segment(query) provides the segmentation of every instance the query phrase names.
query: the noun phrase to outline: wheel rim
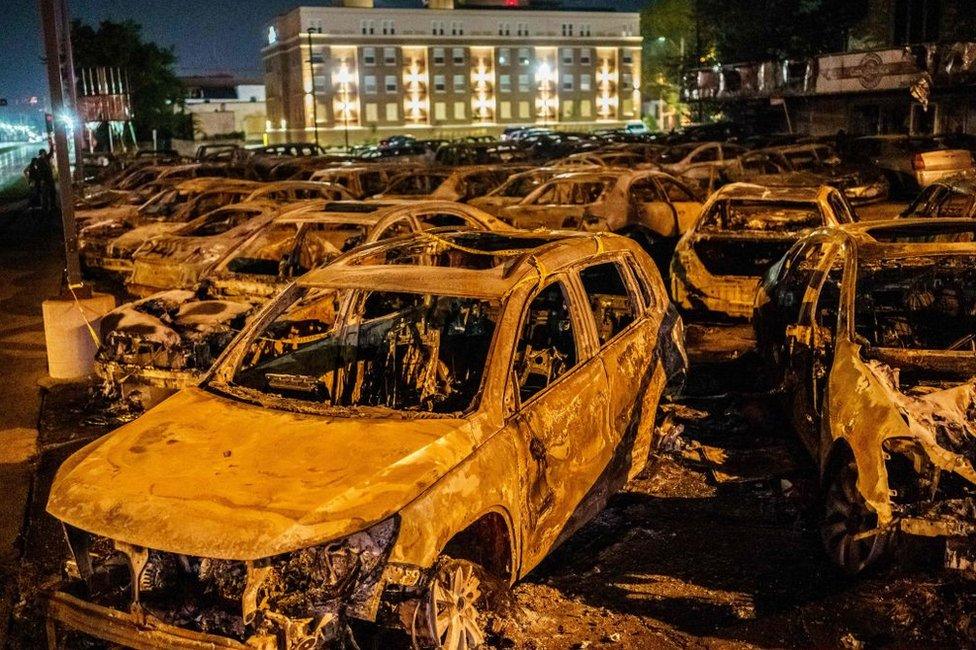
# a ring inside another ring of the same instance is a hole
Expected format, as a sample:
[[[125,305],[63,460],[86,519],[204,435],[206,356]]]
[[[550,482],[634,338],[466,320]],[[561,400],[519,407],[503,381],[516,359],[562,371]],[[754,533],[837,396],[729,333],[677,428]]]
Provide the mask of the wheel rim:
[[[484,635],[478,620],[478,611],[476,605],[481,596],[481,583],[470,567],[466,565],[455,565],[437,575],[432,582],[428,604],[428,619],[433,638],[438,648],[445,650],[464,650],[478,647],[484,643]]]
[[[869,509],[865,500],[858,490],[856,468],[852,463],[845,466],[830,483],[827,488],[824,501],[824,517],[821,529],[821,535],[826,551],[833,562],[845,571],[852,574],[858,573],[876,559],[884,545],[884,534],[877,534],[860,539],[854,539],[858,534],[873,530],[876,526],[876,516]]]

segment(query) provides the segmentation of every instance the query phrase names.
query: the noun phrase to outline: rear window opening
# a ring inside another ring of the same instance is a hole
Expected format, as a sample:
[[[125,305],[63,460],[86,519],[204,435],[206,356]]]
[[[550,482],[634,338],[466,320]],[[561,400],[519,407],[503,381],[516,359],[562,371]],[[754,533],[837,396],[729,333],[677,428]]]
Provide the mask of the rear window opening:
[[[713,232],[717,231],[792,234],[798,235],[804,231],[822,226],[825,221],[817,205],[809,202],[785,201],[730,200],[716,202],[702,220],[699,230],[703,232]]]

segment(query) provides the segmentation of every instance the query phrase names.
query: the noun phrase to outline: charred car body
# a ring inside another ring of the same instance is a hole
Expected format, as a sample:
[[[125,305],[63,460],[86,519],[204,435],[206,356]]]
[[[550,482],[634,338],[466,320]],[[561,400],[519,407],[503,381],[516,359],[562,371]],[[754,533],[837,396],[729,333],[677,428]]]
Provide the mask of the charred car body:
[[[946,566],[972,571],[976,530],[976,260],[976,232],[972,221],[948,220],[938,222],[909,220],[814,231],[792,250],[756,297],[756,336],[765,357],[779,366],[792,406],[793,422],[801,441],[817,461],[822,477],[823,510],[822,535],[826,550],[838,567],[855,574],[883,557],[898,537],[913,536],[946,539]]]
[[[684,376],[680,324],[652,262],[634,242],[613,235],[461,232],[417,236],[369,248],[378,265],[337,263],[301,278],[264,309],[199,387],[189,388],[71,457],[57,473],[47,510],[64,523],[72,553],[64,582],[47,596],[51,631],[66,628],[138,647],[327,648],[345,637],[349,618],[392,624],[410,631],[417,646],[460,649],[482,644],[488,586],[519,579],[601,508],[608,496],[646,463],[658,400],[671,378]]]
[[[360,245],[432,228],[445,229],[509,230],[504,224],[473,207],[440,201],[413,205],[351,202],[309,203],[269,220],[230,248],[204,270],[179,257],[141,255],[133,273],[131,289],[147,298],[121,306],[101,319],[101,345],[96,356],[95,372],[106,384],[105,389],[112,394],[128,383],[167,389],[181,388],[197,381],[257,306],[298,276]]]
[[[766,270],[782,257],[795,242],[812,229],[853,222],[853,214],[840,192],[830,187],[802,188],[771,188],[754,184],[737,183],[722,187],[710,197],[702,211],[702,216],[678,243],[671,264],[671,297],[682,310],[704,316],[741,319],[751,317],[756,290]]]

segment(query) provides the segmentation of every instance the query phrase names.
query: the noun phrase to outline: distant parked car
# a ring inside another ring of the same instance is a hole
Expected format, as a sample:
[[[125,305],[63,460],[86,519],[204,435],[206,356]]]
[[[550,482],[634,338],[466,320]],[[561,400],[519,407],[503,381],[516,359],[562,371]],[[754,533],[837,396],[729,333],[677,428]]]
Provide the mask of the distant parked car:
[[[972,153],[964,149],[948,149],[938,141],[930,137],[895,136],[873,136],[858,138],[853,143],[850,154],[851,160],[870,163],[882,169],[893,186],[903,190],[917,190],[945,177],[973,170],[974,164]]]
[[[933,183],[923,189],[915,199],[900,215],[904,218],[976,218],[976,174],[947,177]]]

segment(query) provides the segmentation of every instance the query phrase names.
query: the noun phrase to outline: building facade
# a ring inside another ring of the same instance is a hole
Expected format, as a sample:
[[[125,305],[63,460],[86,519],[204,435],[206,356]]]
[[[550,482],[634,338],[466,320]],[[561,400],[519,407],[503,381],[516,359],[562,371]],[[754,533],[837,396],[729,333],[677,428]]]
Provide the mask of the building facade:
[[[181,78],[187,90],[184,109],[193,116],[195,140],[206,140],[233,135],[242,137],[245,142],[253,143],[262,142],[267,121],[265,98],[265,87],[260,79],[240,79],[228,74],[218,74],[206,76],[190,76]]]
[[[542,125],[571,131],[598,125],[617,126],[640,119],[640,49],[639,14],[602,11],[539,10],[517,6],[518,0],[505,1],[501,6],[455,7],[442,0],[424,8],[381,9],[368,6],[299,7],[279,17],[268,28],[267,45],[263,50],[267,96],[267,131],[270,142],[317,141],[324,145],[371,142],[396,134],[410,134],[420,138],[448,138],[481,134],[496,135],[511,125]]]

